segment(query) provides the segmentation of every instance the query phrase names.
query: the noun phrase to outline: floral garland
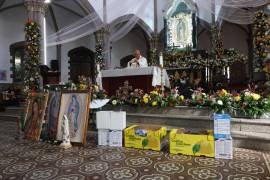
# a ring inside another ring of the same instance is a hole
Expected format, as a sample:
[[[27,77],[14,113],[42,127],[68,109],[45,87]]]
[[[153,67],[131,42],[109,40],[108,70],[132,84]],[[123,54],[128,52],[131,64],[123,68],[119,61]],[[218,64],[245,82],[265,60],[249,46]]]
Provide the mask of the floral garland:
[[[204,58],[200,55],[196,55],[192,52],[181,51],[173,50],[167,51],[164,55],[164,64],[166,68],[173,68],[184,67],[198,69],[202,69],[206,67],[216,68],[215,67],[221,68],[230,66],[236,62],[240,62],[245,63],[247,62],[247,57],[241,54],[236,50],[232,48],[230,49],[225,49],[219,58]]]
[[[255,16],[254,27],[254,34],[255,54],[255,60],[256,58],[255,67],[255,71],[258,72],[262,70],[263,62],[267,57],[268,52],[269,54],[270,44],[270,32],[269,30],[270,26],[268,21],[269,15],[266,13],[262,11],[258,11]]]
[[[96,65],[99,64],[100,68],[100,69],[104,69],[105,67],[105,65],[103,53],[103,46],[101,42],[98,42],[95,47],[95,61]]]
[[[31,20],[28,20],[25,25],[25,30],[24,28],[25,33],[26,49],[26,59],[24,65],[24,73],[25,71],[24,78],[24,91],[25,93],[29,93],[29,91],[36,91],[39,89],[40,81],[40,71],[39,67],[40,63],[40,41],[41,37],[40,33],[40,29],[39,25],[35,22]]]

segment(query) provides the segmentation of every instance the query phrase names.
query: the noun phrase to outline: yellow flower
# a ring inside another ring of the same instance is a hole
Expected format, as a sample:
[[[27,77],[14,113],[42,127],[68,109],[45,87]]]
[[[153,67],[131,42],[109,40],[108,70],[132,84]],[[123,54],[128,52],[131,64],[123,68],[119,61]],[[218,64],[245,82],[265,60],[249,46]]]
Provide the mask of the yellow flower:
[[[151,91],[150,94],[154,95],[158,95],[158,92],[154,90],[155,91]]]
[[[80,84],[79,87],[80,90],[85,90],[86,89],[86,85],[84,84]]]
[[[157,105],[157,101],[153,101],[152,104],[152,106],[156,106]]]
[[[240,96],[235,96],[234,99],[236,102],[239,102],[241,98]]]
[[[180,101],[183,101],[184,100],[184,96],[182,95],[180,95],[179,98]]]
[[[142,98],[144,99],[143,100],[146,105],[149,101],[149,100],[147,96]]]
[[[94,85],[94,88],[97,93],[99,90],[99,86],[98,85]]]
[[[227,95],[229,93],[224,89],[221,90],[222,95]]]
[[[262,97],[258,94],[254,93],[251,94],[253,95],[251,95],[254,100],[258,100]]]

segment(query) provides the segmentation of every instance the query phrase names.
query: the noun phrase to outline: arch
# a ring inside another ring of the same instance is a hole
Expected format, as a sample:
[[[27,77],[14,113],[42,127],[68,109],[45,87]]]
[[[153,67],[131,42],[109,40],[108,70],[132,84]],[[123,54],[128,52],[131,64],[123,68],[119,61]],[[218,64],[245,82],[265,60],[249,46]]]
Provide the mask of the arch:
[[[69,62],[68,60],[69,66],[69,79],[76,83],[80,82],[79,81],[78,76],[80,75],[84,75],[85,77],[89,77],[93,80],[94,80],[95,74],[95,58],[94,60],[95,55],[93,51],[85,47],[81,46],[70,50],[68,52]]]
[[[155,32],[145,23],[146,22],[137,16],[133,14],[126,14],[128,15],[121,16],[112,21],[109,25],[111,27],[113,27],[121,23],[125,23],[126,22],[133,17],[135,17],[135,16],[139,18],[138,22],[137,23],[144,31],[149,39],[153,36],[151,35]]]

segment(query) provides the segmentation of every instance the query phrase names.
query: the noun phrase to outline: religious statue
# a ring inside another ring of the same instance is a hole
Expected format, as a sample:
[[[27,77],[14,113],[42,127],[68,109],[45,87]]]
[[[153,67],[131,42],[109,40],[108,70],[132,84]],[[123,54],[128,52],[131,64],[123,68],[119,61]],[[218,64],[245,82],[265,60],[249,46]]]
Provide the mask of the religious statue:
[[[61,144],[60,143],[60,147],[64,148],[65,149],[71,148],[72,146],[70,142],[69,127],[69,120],[65,114],[63,120],[61,127],[62,134],[63,136],[63,140]]]

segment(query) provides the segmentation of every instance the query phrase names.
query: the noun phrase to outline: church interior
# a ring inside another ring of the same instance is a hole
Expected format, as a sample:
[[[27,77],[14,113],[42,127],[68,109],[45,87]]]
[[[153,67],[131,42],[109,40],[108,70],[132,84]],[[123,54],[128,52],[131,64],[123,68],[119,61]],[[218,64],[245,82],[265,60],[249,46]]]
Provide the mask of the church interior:
[[[181,179],[194,180],[270,180],[270,0],[264,0],[112,0],[0,0],[0,175],[0,179],[10,180],[15,179],[61,179],[160,180]]]

